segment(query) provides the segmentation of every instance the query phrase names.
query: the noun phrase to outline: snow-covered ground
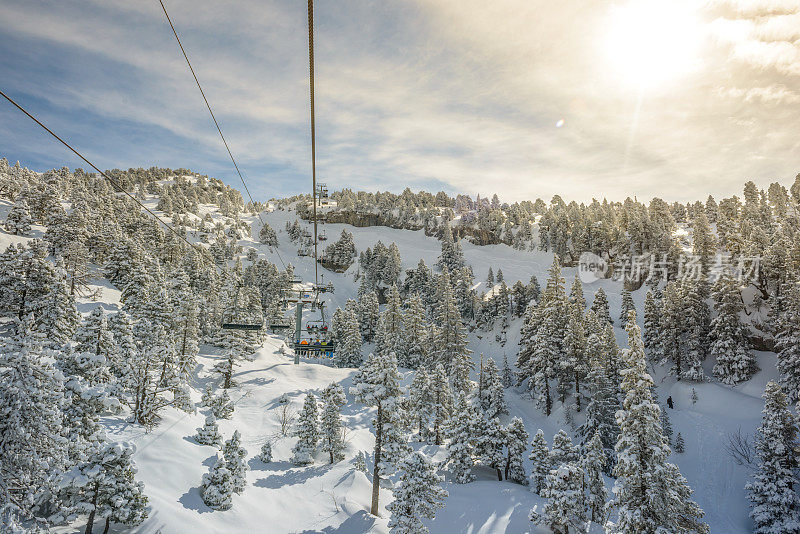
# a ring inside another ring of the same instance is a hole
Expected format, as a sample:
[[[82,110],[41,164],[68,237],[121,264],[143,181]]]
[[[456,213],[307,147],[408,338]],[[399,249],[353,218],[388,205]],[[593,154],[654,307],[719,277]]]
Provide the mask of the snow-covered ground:
[[[167,408],[163,422],[150,433],[126,423],[124,414],[103,419],[110,439],[129,441],[137,446],[135,458],[150,501],[150,518],[135,532],[342,532],[347,533],[386,532],[391,491],[384,489],[381,494],[381,518],[369,515],[370,479],[353,469],[353,458],[359,451],[372,452],[371,410],[355,402],[349,394],[343,417],[348,428],[346,460],[330,466],[322,453],[312,467],[293,467],[288,461],[295,438],[279,436],[277,399],[286,393],[298,412],[307,392],[319,392],[331,382],[339,382],[347,392],[354,372],[306,360],[295,366],[280,336],[269,336],[263,347],[235,371],[236,386],[230,394],[237,405],[232,419],[218,421],[225,440],[238,429],[248,453],[247,489],[233,499],[232,510],[215,512],[205,505],[197,492],[202,476],[214,462],[215,449],[197,444],[190,438],[204,422],[204,410],[190,414]],[[694,498],[704,510],[712,532],[743,533],[752,530],[744,487],[749,470],[735,463],[725,450],[726,436],[738,430],[751,435],[759,424],[763,402],[760,397],[766,382],[776,376],[774,353],[758,353],[761,370],[751,381],[734,388],[714,382],[699,384],[677,382],[658,367],[652,370],[662,404],[671,395],[676,407],[669,412],[675,435],[680,431],[686,442],[686,453],[671,456],[695,492]],[[479,471],[478,481],[464,485],[444,483],[449,495],[445,507],[429,525],[432,532],[484,533],[536,531],[528,519],[529,510],[542,501],[525,487],[496,480],[493,472]],[[543,286],[553,255],[537,251],[519,251],[505,245],[477,246],[462,241],[465,258],[473,268],[477,282],[485,279],[488,268],[501,269],[508,284],[536,275]],[[415,267],[421,258],[431,267],[440,253],[440,242],[419,232],[380,227],[356,228],[340,224],[325,224],[330,244],[344,228],[353,233],[358,252],[380,241],[397,244],[403,260],[403,270]],[[297,218],[294,212],[277,210],[261,214],[277,232],[280,244],[276,252],[248,238],[240,244],[258,249],[259,255],[279,265],[291,263],[305,281],[313,280],[314,260],[296,256],[297,245],[289,241],[284,224]],[[546,419],[524,392],[510,389],[506,392],[511,415],[521,417],[530,436],[542,428],[549,443],[559,427],[571,431],[558,404],[550,417]],[[513,365],[516,358],[521,320],[515,319],[509,329],[504,347],[495,341],[495,332],[473,331],[468,338],[476,361],[481,353],[501,363],[505,354]],[[356,296],[355,265],[341,275],[319,268],[326,282],[333,282],[336,292],[324,295],[330,312]],[[211,347],[203,347],[196,373],[193,396],[197,402],[218,356]],[[619,317],[621,284],[604,280],[583,286],[589,303],[600,286],[608,294],[612,319]],[[96,281],[104,289],[100,303],[80,302],[80,312],[87,313],[97,304],[115,310],[120,293],[104,280]],[[273,440],[274,461],[267,465],[255,458],[265,440]],[[435,446],[414,444],[438,461],[444,454]],[[0,247],[26,240],[0,233]],[[632,293],[638,310],[643,311],[644,289]],[[261,225],[256,217],[246,217],[252,224],[255,237]],[[563,269],[568,288],[576,270]],[[625,345],[625,333],[615,324],[619,344]],[[0,220],[8,206],[0,204]],[[33,234],[40,236],[43,229],[35,226]],[[700,400],[691,401],[692,387]]]

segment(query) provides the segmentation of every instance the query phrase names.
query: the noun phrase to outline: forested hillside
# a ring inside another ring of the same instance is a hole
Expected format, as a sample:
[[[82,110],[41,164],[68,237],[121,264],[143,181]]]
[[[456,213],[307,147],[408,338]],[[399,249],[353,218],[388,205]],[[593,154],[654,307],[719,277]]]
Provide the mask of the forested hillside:
[[[686,204],[635,200],[567,203],[560,198],[513,203],[464,195],[335,191],[318,208],[323,223],[319,265],[314,266],[310,195],[253,204],[219,180],[184,169],[108,170],[114,184],[101,176],[65,168],[39,173],[0,158],[0,524],[10,532],[87,530],[174,532],[181,529],[294,532],[524,532],[792,532],[800,522],[796,475],[796,403],[800,398],[800,178],[759,191],[753,182],[745,183],[742,196]],[[320,303],[303,309],[301,329],[319,323],[336,349],[330,356],[293,358],[294,309],[288,297],[313,292]],[[264,326],[253,330],[223,329],[230,322]],[[315,267],[321,272],[324,291],[313,285]]]

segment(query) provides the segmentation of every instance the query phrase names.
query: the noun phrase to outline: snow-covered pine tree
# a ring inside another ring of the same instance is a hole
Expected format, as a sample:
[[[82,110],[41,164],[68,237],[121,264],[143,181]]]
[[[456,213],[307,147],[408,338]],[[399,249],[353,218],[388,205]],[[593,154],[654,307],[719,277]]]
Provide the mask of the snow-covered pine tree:
[[[481,463],[496,470],[499,482],[503,480],[503,472],[506,460],[506,456],[504,453],[504,447],[506,443],[505,430],[497,418],[487,420],[479,414],[475,420],[475,431],[476,445],[475,452],[476,456]]]
[[[603,342],[597,334],[591,334],[588,340],[588,353],[591,369],[587,378],[590,394],[586,412],[586,421],[579,429],[579,433],[582,437],[582,443],[584,447],[595,433],[599,433],[602,441],[606,457],[606,464],[609,468],[613,465],[614,449],[619,431],[615,418],[616,412],[619,408],[618,392],[609,379],[607,367],[608,361]]]
[[[471,471],[474,465],[474,458],[475,440],[473,435],[475,415],[473,408],[464,395],[457,395],[453,414],[447,425],[447,457],[444,463],[449,467],[456,482],[462,484],[471,482],[475,478]]]
[[[528,485],[528,478],[523,463],[524,453],[527,448],[527,441],[529,436],[525,429],[523,422],[519,417],[514,417],[505,429],[506,444],[507,454],[505,468],[505,479],[523,485]]]
[[[446,371],[452,374],[454,363],[458,360],[459,356],[472,354],[468,347],[466,332],[451,286],[449,274],[446,269],[439,277],[439,304],[436,314],[437,329],[433,354],[437,363],[444,365]]]
[[[220,419],[230,419],[234,411],[234,405],[226,389],[221,394],[213,399],[212,404],[209,406],[215,418]]]
[[[471,356],[465,352],[459,352],[454,355],[451,374],[452,380],[452,389],[454,393],[462,393],[466,395],[470,394],[474,386],[474,382],[471,381],[469,377],[473,369],[473,364]],[[496,373],[496,365],[495,367],[495,375]],[[499,376],[497,380],[499,383]],[[502,387],[501,394],[502,396]]]
[[[504,354],[503,359],[503,364],[501,372],[501,380],[504,388],[510,388],[513,384],[513,372],[509,364],[508,359],[506,354]]]
[[[531,490],[542,496],[546,483],[546,478],[553,466],[550,457],[550,453],[542,430],[540,428],[535,435],[531,443],[531,451],[529,458],[533,463],[530,477],[531,481]]]
[[[658,354],[660,334],[659,330],[660,316],[660,312],[653,291],[649,290],[645,294],[644,309],[644,323],[643,342],[646,350],[652,357],[657,358]]]
[[[398,362],[399,366],[417,370],[427,359],[431,349],[427,345],[429,334],[429,326],[423,301],[418,293],[414,293],[406,302],[406,307],[403,313],[403,321],[404,329],[402,333],[402,344],[404,348],[401,358]]]
[[[509,413],[505,397],[505,393],[503,383],[494,359],[488,358],[483,370],[484,384],[481,393],[480,405],[486,418],[491,419],[496,417],[500,417]]]
[[[621,305],[620,322],[622,323],[626,322],[628,313],[632,310],[635,311],[635,306],[630,289],[623,286],[621,294]]]
[[[676,439],[674,450],[677,453],[681,453],[685,452],[685,442],[680,432],[678,432]]]
[[[376,434],[373,477],[371,515],[378,515],[380,475],[380,464],[382,460],[384,423],[387,413],[391,413],[394,409],[402,392],[399,385],[400,376],[397,370],[396,357],[392,354],[385,358],[377,357],[371,353],[353,378],[354,386],[350,389],[350,393],[363,403],[377,408],[376,418],[373,422]]]
[[[318,418],[318,409],[315,395],[312,393],[307,393],[302,410],[299,415],[295,434],[298,438],[298,441],[293,448],[292,463],[299,466],[312,464],[314,460],[313,457],[320,439],[319,423]]]
[[[690,498],[692,491],[676,466],[667,462],[670,449],[661,427],[660,410],[651,393],[653,382],[647,371],[643,343],[634,312],[630,313],[626,327],[629,348],[623,351],[624,370],[621,388],[625,396],[622,409],[617,412],[617,421],[621,431],[616,447],[617,457],[614,474],[617,478],[610,507],[618,510],[618,521],[609,527],[613,533],[630,534],[645,532],[694,532],[705,534],[710,528],[700,520],[704,512]]]
[[[233,492],[243,493],[246,483],[245,475],[248,468],[245,460],[247,452],[241,445],[241,435],[237,429],[230,439],[225,442],[222,450],[225,461],[225,466],[230,474]]]
[[[580,463],[584,473],[586,492],[586,501],[589,514],[589,520],[593,523],[600,523],[603,518],[608,495],[602,475],[606,468],[607,460],[606,454],[599,432],[595,432],[591,439],[586,444],[585,451]]]
[[[219,431],[218,425],[216,419],[213,414],[209,414],[205,420],[204,426],[197,428],[197,433],[194,437],[196,442],[202,445],[209,445],[217,447],[220,447],[222,443],[222,436]]]
[[[440,270],[445,271],[454,272],[462,268],[465,264],[463,254],[460,243],[454,241],[452,231],[446,222],[443,226],[443,230],[441,246],[441,254],[438,259],[436,265]]]
[[[0,464],[2,468],[3,491],[26,512],[30,512],[36,494],[41,491],[53,472],[66,467],[67,449],[63,436],[63,416],[61,408],[65,404],[63,378],[52,366],[53,352],[42,349],[41,342],[32,330],[33,318],[29,317],[16,327],[17,333],[14,338],[0,337],[0,404],[3,408],[0,420],[0,434],[3,438],[0,448]]]
[[[518,359],[518,364],[520,368],[521,378],[529,380],[529,386],[538,403],[544,407],[546,416],[550,415],[552,408],[552,397],[550,389],[550,381],[555,375],[557,362],[561,359],[568,316],[566,298],[560,264],[556,255],[550,270],[547,285],[539,305],[526,314],[526,324],[523,329],[520,353]]]
[[[140,524],[148,515],[146,506],[147,500],[142,483],[135,480],[136,469],[132,460],[133,448],[125,443],[106,443],[97,447],[83,460],[66,472],[59,484],[59,500],[62,507],[59,519],[72,521],[78,513],[88,512],[86,532],[91,533],[94,522],[98,518],[106,520],[105,532],[112,522],[130,527]],[[65,517],[64,512],[73,512]]]
[[[430,403],[429,411],[433,426],[432,432],[434,437],[434,442],[437,446],[442,444],[442,433],[451,414],[453,405],[453,392],[448,382],[443,364],[438,364],[434,370],[430,375],[429,386],[430,387],[428,396]]]
[[[586,529],[586,512],[583,485],[584,474],[580,466],[572,462],[556,466],[547,476],[547,483],[543,492],[547,499],[542,515],[539,514],[535,507],[530,514],[530,518],[534,523],[547,526],[555,533],[562,534],[568,534],[572,526],[577,533]]]
[[[776,340],[777,360],[777,368],[781,375],[782,388],[791,402],[800,401],[800,284],[796,284],[785,294],[783,311],[779,317],[778,335]]]
[[[15,202],[8,214],[5,223],[5,230],[11,234],[25,236],[30,232],[32,220],[28,210],[28,206],[24,199],[21,199]]]
[[[400,481],[394,489],[394,501],[386,507],[392,513],[388,526],[391,534],[425,534],[430,531],[422,522],[423,518],[434,519],[437,510],[444,506],[444,501],[449,494],[441,486],[442,478],[436,474],[433,464],[420,452],[413,452],[402,460],[398,468]]]
[[[584,321],[584,311],[575,307],[571,307],[564,341],[565,357],[561,361],[557,370],[558,382],[558,390],[563,404],[570,390],[574,387],[577,411],[581,410],[582,402],[581,383],[585,382],[589,369],[587,357],[587,342],[585,334],[586,328]]]
[[[566,463],[573,462],[577,462],[580,458],[580,451],[578,446],[573,444],[571,438],[563,429],[559,429],[559,431],[554,435],[552,447],[550,451],[550,461],[551,465],[556,466]]]
[[[342,386],[336,383],[332,383],[321,392],[321,398],[323,405],[320,420],[320,432],[322,443],[322,450],[329,453],[330,463],[343,459],[344,442],[343,435],[344,428],[342,424],[340,410],[346,403],[346,398]]]
[[[431,414],[432,401],[431,397],[432,389],[430,382],[431,379],[427,369],[421,366],[415,373],[411,383],[409,387],[408,396],[413,414],[415,418],[419,442],[426,440],[429,433],[429,429],[428,425]]]
[[[378,298],[374,291],[368,290],[359,297],[358,306],[358,320],[364,340],[368,342],[372,341],[374,337],[380,315]]]
[[[366,475],[369,475],[369,471],[367,469],[367,455],[362,451],[358,451],[358,453],[353,461],[353,467],[356,471],[360,471]]]
[[[274,230],[269,224],[268,222],[264,221],[262,226],[259,232],[259,239],[262,243],[267,245],[271,247],[277,247],[278,243],[277,236]]]
[[[262,446],[258,458],[259,460],[265,463],[271,463],[273,454],[272,449],[272,445],[270,441],[266,441]]]
[[[683,292],[683,326],[685,334],[685,345],[686,349],[685,364],[687,368],[683,376],[690,380],[704,380],[704,374],[702,364],[708,353],[710,325],[710,311],[706,302],[709,297],[709,290],[706,278],[702,277],[696,280],[689,278],[686,282],[687,286]]]
[[[342,313],[341,340],[336,349],[334,360],[338,367],[357,367],[362,363],[363,357],[361,352],[363,341],[361,330],[357,316],[354,310],[346,308]]]
[[[726,274],[717,281],[713,293],[717,315],[711,322],[711,330],[709,336],[711,345],[709,352],[716,360],[713,372],[723,383],[734,385],[749,379],[758,369],[756,362],[750,350],[745,327],[741,323],[739,317],[744,308],[741,298],[741,293],[736,282],[731,276]]]
[[[758,430],[755,447],[759,462],[752,482],[747,484],[746,489],[752,505],[751,516],[754,522],[756,534],[770,534],[796,532],[800,531],[800,500],[794,489],[796,481],[793,473],[797,466],[795,451],[797,431],[796,422],[788,407],[787,397],[776,382],[768,382],[764,395],[765,403],[761,425]]]
[[[392,284],[387,293],[387,299],[385,309],[381,314],[377,329],[375,338],[376,350],[379,356],[386,356],[393,351],[397,355],[402,354],[402,337],[403,327],[401,302],[399,292],[396,285]]]
[[[608,299],[605,292],[601,286],[596,292],[592,303],[591,310],[594,311],[601,323],[613,324],[613,321],[610,316],[609,305]]]
[[[203,500],[206,505],[215,510],[221,511],[230,509],[232,505],[233,484],[230,473],[226,467],[226,461],[218,456],[216,462],[210,469],[209,473],[203,475],[200,492]]]

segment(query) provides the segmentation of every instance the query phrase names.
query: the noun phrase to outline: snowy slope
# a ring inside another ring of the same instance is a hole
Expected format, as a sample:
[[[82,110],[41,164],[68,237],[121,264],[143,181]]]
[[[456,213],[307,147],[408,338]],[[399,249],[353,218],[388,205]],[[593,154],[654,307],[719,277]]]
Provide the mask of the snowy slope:
[[[369,516],[370,480],[352,468],[352,460],[359,450],[371,452],[375,441],[371,429],[371,411],[349,398],[343,414],[348,430],[346,460],[329,467],[323,454],[312,467],[297,468],[287,462],[295,438],[278,436],[277,399],[286,393],[298,411],[307,392],[318,392],[332,382],[341,383],[347,392],[354,372],[308,361],[293,365],[280,337],[270,336],[264,346],[235,372],[236,387],[230,392],[237,406],[231,421],[218,421],[225,439],[238,429],[248,452],[248,485],[243,494],[234,496],[232,510],[217,512],[206,507],[197,493],[201,478],[213,462],[215,449],[198,445],[190,438],[204,422],[205,411],[189,414],[168,408],[161,424],[150,433],[126,423],[124,414],[103,419],[110,439],[133,442],[137,448],[135,458],[150,501],[150,518],[135,532],[386,532],[391,491],[381,490],[381,518]],[[686,441],[686,453],[671,457],[695,491],[694,497],[706,513],[712,532],[743,533],[752,530],[744,487],[749,472],[724,452],[726,435],[739,429],[751,435],[759,424],[763,387],[775,374],[775,354],[761,353],[758,360],[763,370],[747,383],[734,388],[715,383],[693,384],[677,382],[658,367],[652,370],[662,404],[670,394],[676,403],[670,414],[675,434],[681,432]],[[450,494],[445,507],[430,524],[432,532],[534,532],[528,518],[529,509],[542,501],[525,487],[496,480],[493,473],[480,471],[477,481],[468,485],[444,484]],[[477,246],[462,241],[465,258],[474,269],[476,280],[483,280],[489,268],[502,269],[508,285],[536,274],[543,286],[553,257],[548,253],[515,250],[505,245]],[[403,258],[403,270],[415,267],[421,258],[431,267],[440,253],[439,242],[423,233],[382,227],[356,228],[339,224],[326,224],[328,239],[335,240],[343,227],[352,232],[358,252],[379,241],[396,243]],[[279,265],[283,262],[294,264],[296,273],[308,281],[313,281],[314,260],[296,256],[297,246],[289,241],[283,224],[296,218],[295,212],[277,210],[262,215],[276,230],[280,244],[276,252],[248,238],[239,242]],[[549,443],[558,428],[570,430],[557,403],[552,417],[545,418],[523,391],[506,390],[511,416],[521,416],[529,435],[542,428]],[[471,332],[470,345],[476,360],[481,352],[501,363],[504,354],[515,362],[521,320],[512,321],[505,347],[495,342],[495,333]],[[333,282],[337,291],[325,295],[329,312],[356,296],[355,265],[341,275],[320,268],[326,282]],[[218,356],[213,348],[203,346],[195,379],[193,398],[197,402]],[[608,294],[612,319],[619,316],[621,285],[609,279],[584,286],[588,302],[600,286]],[[105,280],[96,280],[103,290],[100,302],[80,301],[80,312],[87,313],[98,304],[112,311],[118,307],[120,293]],[[266,465],[255,458],[266,439],[275,439],[273,463]],[[0,247],[29,239],[0,233]],[[439,448],[426,445],[421,448],[435,459],[443,458]],[[643,309],[644,289],[633,293],[638,311]],[[253,235],[257,237],[260,223],[256,217],[243,217],[253,223]],[[576,270],[563,269],[568,288]],[[615,324],[618,341],[625,345],[625,332]],[[700,399],[695,405],[690,401],[693,386]],[[4,219],[8,204],[0,204],[0,220]],[[34,226],[33,237],[41,236],[45,229]]]

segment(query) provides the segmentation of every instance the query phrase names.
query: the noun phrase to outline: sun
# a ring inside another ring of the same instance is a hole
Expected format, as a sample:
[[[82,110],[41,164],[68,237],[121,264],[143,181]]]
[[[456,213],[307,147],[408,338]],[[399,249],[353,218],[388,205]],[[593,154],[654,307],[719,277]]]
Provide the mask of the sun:
[[[675,80],[694,69],[697,63],[697,54],[702,36],[702,29],[695,14],[689,5],[679,0],[633,0],[626,4],[615,6],[611,11],[606,32],[606,57],[615,74],[622,81],[640,88],[652,88]]]

